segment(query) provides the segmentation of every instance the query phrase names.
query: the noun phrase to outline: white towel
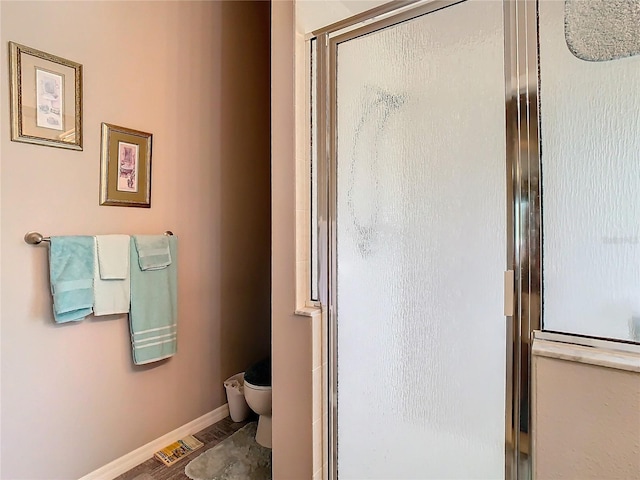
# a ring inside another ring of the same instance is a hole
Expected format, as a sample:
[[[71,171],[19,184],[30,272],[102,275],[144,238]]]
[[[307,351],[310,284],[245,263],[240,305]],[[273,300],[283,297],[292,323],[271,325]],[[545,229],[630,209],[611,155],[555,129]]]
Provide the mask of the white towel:
[[[129,254],[130,237],[126,235],[104,235],[95,237],[96,259],[94,273],[94,316],[125,313],[129,312],[130,298],[130,285]]]
[[[129,277],[129,253],[130,237],[127,235],[104,235],[95,237],[97,248],[97,263],[99,263],[99,272],[101,280],[114,279],[125,279]]]

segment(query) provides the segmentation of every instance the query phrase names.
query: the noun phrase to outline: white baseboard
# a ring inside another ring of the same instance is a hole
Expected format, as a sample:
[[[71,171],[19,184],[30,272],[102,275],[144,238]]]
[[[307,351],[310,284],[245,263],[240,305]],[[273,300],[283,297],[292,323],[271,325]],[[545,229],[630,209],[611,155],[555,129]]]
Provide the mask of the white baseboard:
[[[128,471],[134,467],[153,457],[155,452],[180,439],[193,434],[225,418],[229,415],[228,403],[220,407],[182,426],[115,460],[80,478],[79,480],[99,480],[112,479]]]

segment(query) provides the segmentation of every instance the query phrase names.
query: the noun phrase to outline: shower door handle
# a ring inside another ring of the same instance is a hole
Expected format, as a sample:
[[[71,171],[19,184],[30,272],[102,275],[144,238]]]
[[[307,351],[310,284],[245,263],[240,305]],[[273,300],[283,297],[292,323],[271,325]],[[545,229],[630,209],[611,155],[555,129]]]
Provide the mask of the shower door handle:
[[[514,270],[506,270],[504,273],[504,314],[506,317],[510,317],[514,315],[515,296],[514,289]]]

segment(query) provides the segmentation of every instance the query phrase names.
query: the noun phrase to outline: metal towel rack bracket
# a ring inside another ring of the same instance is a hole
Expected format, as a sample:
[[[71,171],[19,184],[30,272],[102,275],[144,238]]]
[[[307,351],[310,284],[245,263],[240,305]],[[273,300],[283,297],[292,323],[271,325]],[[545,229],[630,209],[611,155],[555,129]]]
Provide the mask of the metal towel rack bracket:
[[[32,231],[26,233],[24,237],[24,241],[28,244],[33,245],[38,245],[44,242],[50,242],[50,237],[44,237],[41,233]],[[173,235],[173,231],[165,231],[163,235],[171,236]]]

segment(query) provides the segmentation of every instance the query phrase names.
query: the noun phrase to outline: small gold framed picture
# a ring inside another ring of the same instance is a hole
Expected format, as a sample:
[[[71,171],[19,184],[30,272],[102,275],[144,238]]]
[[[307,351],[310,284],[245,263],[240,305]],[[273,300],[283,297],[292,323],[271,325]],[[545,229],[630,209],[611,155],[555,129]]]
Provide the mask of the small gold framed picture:
[[[9,42],[11,111],[11,141],[22,142],[82,151],[82,64],[69,60],[13,42]]]
[[[152,134],[106,123],[102,123],[101,148],[101,170],[100,205],[138,207],[150,208],[151,204],[151,166]]]

